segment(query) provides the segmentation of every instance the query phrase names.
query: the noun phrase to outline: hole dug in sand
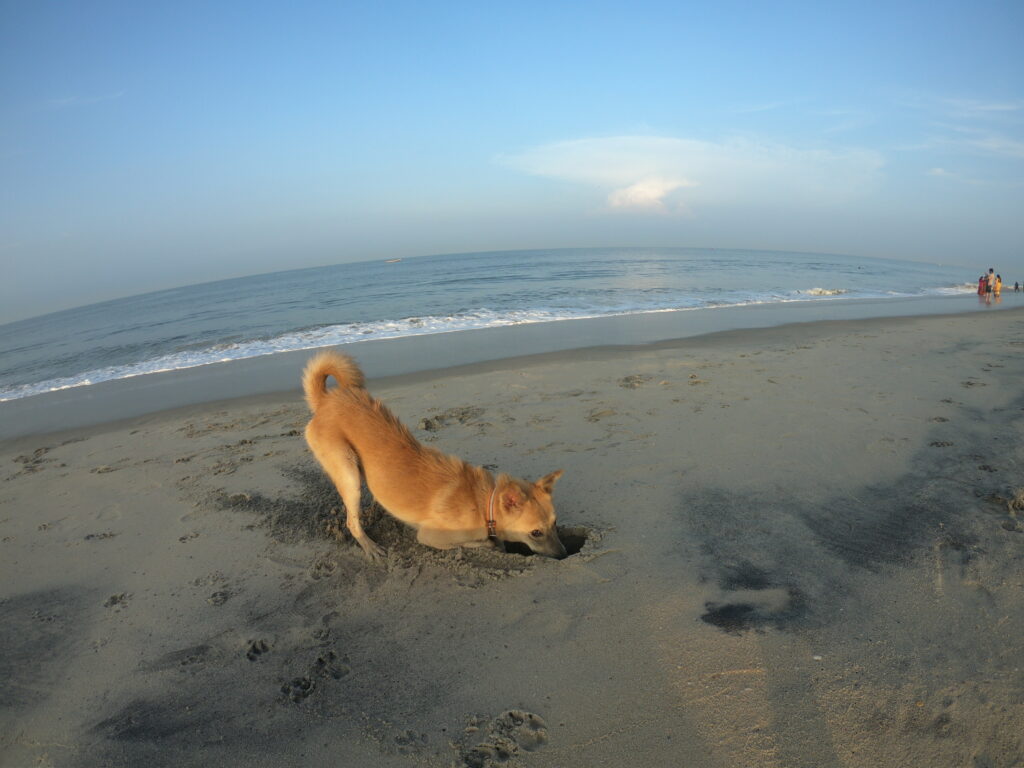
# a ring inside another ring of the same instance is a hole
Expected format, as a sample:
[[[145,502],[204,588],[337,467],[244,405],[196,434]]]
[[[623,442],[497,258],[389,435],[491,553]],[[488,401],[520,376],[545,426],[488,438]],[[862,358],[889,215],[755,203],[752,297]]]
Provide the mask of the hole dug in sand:
[[[566,558],[579,554],[585,545],[591,532],[584,526],[556,526],[561,541],[566,550]],[[519,542],[506,542],[506,549],[508,553],[526,556],[533,556],[537,555],[527,545]]]

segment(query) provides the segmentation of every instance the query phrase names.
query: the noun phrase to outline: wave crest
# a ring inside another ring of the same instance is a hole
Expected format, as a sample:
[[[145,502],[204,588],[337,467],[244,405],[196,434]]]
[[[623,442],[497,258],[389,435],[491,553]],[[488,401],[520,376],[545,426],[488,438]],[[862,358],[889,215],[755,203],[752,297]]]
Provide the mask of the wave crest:
[[[848,291],[844,289],[831,289],[816,287],[810,289],[796,292],[804,295],[821,296],[830,296],[846,294]]]

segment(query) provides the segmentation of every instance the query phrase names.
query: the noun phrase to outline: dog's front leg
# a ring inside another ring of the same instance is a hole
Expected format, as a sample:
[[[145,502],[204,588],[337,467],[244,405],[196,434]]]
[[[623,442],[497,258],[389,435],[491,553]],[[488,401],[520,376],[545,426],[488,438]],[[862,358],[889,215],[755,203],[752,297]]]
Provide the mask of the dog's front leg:
[[[472,541],[461,544],[462,547],[469,548],[493,548],[503,553],[506,552],[505,544],[503,540],[492,538],[487,538],[489,539]]]
[[[421,544],[438,549],[450,549],[458,547],[498,547],[503,551],[503,545],[499,546],[492,540],[488,538],[468,541],[462,540],[458,532],[424,528],[420,528],[417,534],[417,539]]]

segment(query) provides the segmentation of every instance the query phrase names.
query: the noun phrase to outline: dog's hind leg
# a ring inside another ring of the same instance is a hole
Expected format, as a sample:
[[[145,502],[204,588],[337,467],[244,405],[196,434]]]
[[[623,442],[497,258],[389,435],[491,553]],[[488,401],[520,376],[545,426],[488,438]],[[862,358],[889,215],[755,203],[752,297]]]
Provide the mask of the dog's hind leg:
[[[321,461],[324,469],[333,481],[346,507],[346,524],[351,534],[371,560],[378,561],[386,552],[368,536],[363,529],[359,517],[362,480],[358,457],[346,443],[332,450],[327,461]]]

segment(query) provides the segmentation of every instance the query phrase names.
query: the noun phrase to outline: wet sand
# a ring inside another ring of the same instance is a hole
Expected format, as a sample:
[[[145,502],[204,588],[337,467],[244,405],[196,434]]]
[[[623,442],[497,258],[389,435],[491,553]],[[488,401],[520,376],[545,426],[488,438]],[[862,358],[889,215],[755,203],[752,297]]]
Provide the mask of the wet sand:
[[[1020,766],[1024,760],[1024,523],[1010,502],[1023,486],[1024,311],[1010,310],[949,316],[843,320],[721,333],[642,346],[563,351],[370,381],[370,386],[425,442],[475,463],[532,478],[563,467],[555,498],[570,557],[559,562],[520,554],[426,550],[400,525],[371,508],[368,530],[390,552],[385,565],[370,565],[352,540],[334,538],[340,501],[317,468],[300,435],[308,416],[297,390],[212,403],[0,443],[0,764],[72,766],[815,766]]]

